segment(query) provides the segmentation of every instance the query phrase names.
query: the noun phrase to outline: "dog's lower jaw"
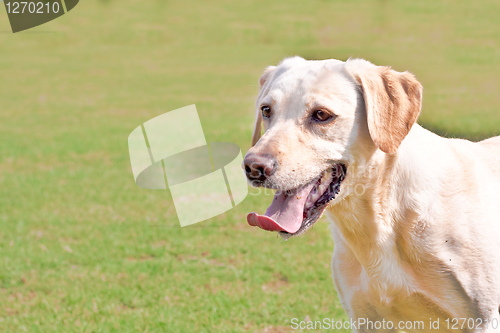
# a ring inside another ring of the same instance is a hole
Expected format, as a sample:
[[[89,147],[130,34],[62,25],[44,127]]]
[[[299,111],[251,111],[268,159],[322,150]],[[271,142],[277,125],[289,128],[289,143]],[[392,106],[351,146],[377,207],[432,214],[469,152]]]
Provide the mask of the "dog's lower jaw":
[[[313,227],[314,225],[321,217],[322,216],[326,207],[325,208],[319,211],[318,211],[312,216],[311,217],[311,222],[309,223],[308,224],[306,220],[305,224],[303,221],[301,228],[296,232],[295,233],[279,232],[279,234],[283,240],[287,241],[290,237],[298,236],[306,232],[308,229]]]

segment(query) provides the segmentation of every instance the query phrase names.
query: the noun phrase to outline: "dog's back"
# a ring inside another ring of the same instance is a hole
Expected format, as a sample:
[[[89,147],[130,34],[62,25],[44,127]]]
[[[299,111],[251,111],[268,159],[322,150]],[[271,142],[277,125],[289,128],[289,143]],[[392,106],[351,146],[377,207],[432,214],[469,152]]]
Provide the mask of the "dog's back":
[[[484,147],[489,151],[485,157],[487,163],[492,169],[496,175],[500,176],[500,135],[480,142],[479,144]]]

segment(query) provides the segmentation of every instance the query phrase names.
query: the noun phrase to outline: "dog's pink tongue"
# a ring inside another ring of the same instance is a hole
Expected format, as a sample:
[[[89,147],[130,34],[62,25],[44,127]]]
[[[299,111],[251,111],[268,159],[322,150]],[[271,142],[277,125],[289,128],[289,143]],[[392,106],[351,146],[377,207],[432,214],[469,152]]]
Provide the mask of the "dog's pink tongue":
[[[284,231],[290,233],[295,233],[300,229],[303,219],[304,206],[308,196],[314,185],[314,182],[299,190],[297,194],[285,195],[284,193],[276,194],[272,203],[263,216],[253,212],[247,215],[247,221],[250,225],[259,227],[269,231]]]

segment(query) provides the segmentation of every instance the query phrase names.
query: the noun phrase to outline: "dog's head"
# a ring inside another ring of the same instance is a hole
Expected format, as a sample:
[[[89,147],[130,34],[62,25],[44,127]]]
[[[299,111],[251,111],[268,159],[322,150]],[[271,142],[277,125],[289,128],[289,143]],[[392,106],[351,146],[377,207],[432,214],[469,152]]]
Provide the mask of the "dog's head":
[[[387,154],[394,154],[418,117],[421,106],[422,87],[412,74],[395,72],[388,67],[376,66],[364,60],[356,59],[345,62],[337,60],[309,61],[299,57],[285,59],[277,66],[267,67],[260,79],[260,92],[256,102],[256,117],[251,148],[245,156],[244,167],[249,182],[254,186],[261,186],[277,190],[274,200],[264,215],[252,213],[247,216],[248,223],[267,230],[280,232],[285,238],[302,233],[319,219],[328,205],[334,205],[351,193],[345,189],[347,180],[354,177],[353,169],[371,158],[374,153],[380,151]],[[261,137],[261,125],[266,133]]]

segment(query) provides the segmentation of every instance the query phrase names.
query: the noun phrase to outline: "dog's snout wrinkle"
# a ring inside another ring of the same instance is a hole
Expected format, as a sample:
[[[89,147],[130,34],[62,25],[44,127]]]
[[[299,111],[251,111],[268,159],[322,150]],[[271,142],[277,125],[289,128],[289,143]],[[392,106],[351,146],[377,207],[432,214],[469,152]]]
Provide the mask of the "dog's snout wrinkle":
[[[249,154],[245,157],[244,162],[245,172],[248,179],[251,181],[263,182],[275,172],[277,164],[276,159],[268,155]]]

